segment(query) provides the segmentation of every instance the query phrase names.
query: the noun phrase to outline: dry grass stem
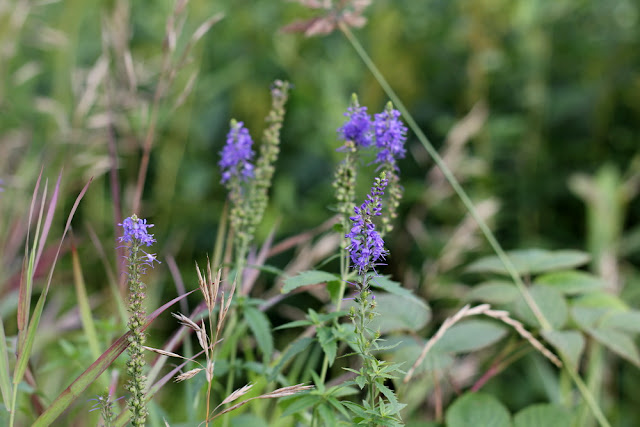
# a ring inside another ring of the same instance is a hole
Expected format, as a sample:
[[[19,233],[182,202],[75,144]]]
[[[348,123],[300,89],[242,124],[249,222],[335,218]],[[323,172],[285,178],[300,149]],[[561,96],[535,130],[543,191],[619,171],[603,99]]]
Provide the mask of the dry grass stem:
[[[472,308],[467,304],[454,315],[446,319],[436,333],[425,345],[419,357],[404,377],[403,382],[406,383],[411,380],[416,368],[423,362],[430,349],[443,337],[447,330],[463,318],[482,314],[496,319],[512,327],[536,349],[558,367],[562,367],[562,362],[527,330],[524,327],[520,322],[509,317],[509,313],[501,310],[491,310],[490,304],[482,304]]]
[[[285,387],[275,390],[272,392],[247,399],[234,405],[215,415],[206,421],[210,421],[224,414],[232,411],[256,399],[268,399],[289,396],[313,389],[315,386],[308,386],[301,384],[297,384],[297,385]],[[246,387],[252,387],[248,385],[239,390],[238,390],[228,397],[225,401],[231,401],[229,399],[237,392],[241,391]],[[241,394],[245,394],[248,390],[247,390]]]

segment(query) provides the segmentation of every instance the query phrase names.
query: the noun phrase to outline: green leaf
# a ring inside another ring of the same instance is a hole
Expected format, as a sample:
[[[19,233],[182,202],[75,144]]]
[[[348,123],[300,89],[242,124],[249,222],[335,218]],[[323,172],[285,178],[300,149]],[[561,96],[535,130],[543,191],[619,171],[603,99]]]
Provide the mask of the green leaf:
[[[568,316],[568,308],[565,300],[561,293],[554,289],[543,285],[533,285],[529,290],[530,295],[540,310],[542,314],[548,321],[553,329],[561,329],[566,323]],[[515,305],[515,312],[524,322],[533,327],[539,327],[540,325],[533,312],[522,296],[520,296]]]
[[[426,326],[431,317],[431,311],[428,305],[416,296],[404,296],[389,294],[377,294],[375,300],[377,305],[375,310],[379,315],[375,317],[370,324],[372,330],[379,330],[381,334],[397,331],[408,330],[417,331]]]
[[[258,427],[269,427],[266,421],[260,417],[256,415],[252,414],[241,414],[231,418],[231,427],[241,427],[245,426]]]
[[[318,395],[312,394],[306,394],[300,397],[284,401],[282,405],[286,405],[286,409],[282,412],[281,418],[303,411],[313,406],[322,401],[322,397]]]
[[[340,277],[323,271],[312,270],[302,272],[296,276],[286,279],[281,292],[284,293],[288,293],[300,287],[333,281],[340,281]]]
[[[469,301],[481,301],[492,304],[505,304],[516,300],[520,294],[518,290],[512,282],[502,281],[497,280],[482,283],[474,287],[466,294],[465,299]]]
[[[584,307],[603,308],[607,308],[616,309],[622,311],[626,311],[629,309],[628,305],[617,296],[606,292],[590,292],[592,293],[585,294],[578,297],[573,300],[574,304]]]
[[[459,322],[450,328],[433,347],[443,352],[462,353],[471,352],[491,345],[503,338],[507,334],[508,330],[504,325],[488,320],[471,319]]]
[[[323,404],[318,405],[317,409],[316,409],[319,416],[322,421],[322,425],[329,426],[336,426],[338,421],[335,413],[332,409],[331,406],[326,403],[321,403]]]
[[[621,330],[624,332],[635,334],[636,333],[640,333],[640,311],[635,310],[624,312],[615,312],[605,316],[601,323],[602,328],[612,328]]]
[[[605,284],[598,276],[581,271],[569,270],[550,273],[541,276],[536,279],[535,283],[546,285],[555,289],[566,295],[573,295],[590,292],[604,288]]]
[[[578,306],[573,306],[571,309],[571,313],[572,317],[579,327],[584,330],[594,327],[599,324],[600,320],[609,312],[612,311],[608,308],[600,307],[595,308]]]
[[[585,339],[581,332],[575,330],[553,331],[543,331],[540,332],[544,338],[569,360],[575,370],[579,365],[579,361],[585,347]]]
[[[336,339],[333,333],[333,329],[329,327],[322,327],[317,329],[317,337],[322,349],[327,357],[329,366],[332,366],[336,356],[337,350],[337,344]]]
[[[538,427],[542,426],[547,427],[563,427],[570,426],[572,422],[572,417],[571,413],[561,406],[552,404],[534,404],[518,412],[514,417],[514,427]]]
[[[387,337],[386,343],[395,347],[393,352],[389,353],[392,361],[396,363],[401,363],[406,370],[413,365],[420,355],[427,341],[423,339],[419,339],[409,336],[402,336]],[[437,348],[431,348],[422,362],[416,369],[415,374],[433,371],[442,371],[448,369],[453,363],[453,357],[449,354],[443,352]]]
[[[504,405],[494,397],[489,394],[468,392],[453,402],[449,407],[445,416],[447,427],[468,427],[472,426],[493,427],[511,427],[510,414]]]
[[[376,276],[370,281],[371,287],[381,289],[391,294],[410,297],[414,295],[409,289],[403,288],[399,282],[393,281],[387,276]]]
[[[520,276],[537,274],[549,271],[573,268],[587,263],[590,259],[589,255],[581,251],[569,250],[552,251],[534,248],[510,251],[506,253]],[[505,275],[509,275],[501,260],[496,256],[487,256],[476,261],[467,267],[467,271],[479,273],[493,273]]]
[[[265,314],[258,309],[252,306],[244,306],[244,312],[245,318],[249,327],[251,330],[262,353],[267,360],[269,360],[273,352],[273,338],[271,332],[271,326],[269,320]]]
[[[309,337],[304,337],[295,341],[291,344],[287,348],[282,355],[278,363],[274,368],[272,373],[269,378],[269,381],[273,381],[280,372],[283,366],[296,355],[304,351],[314,340],[313,338]]]
[[[589,328],[587,332],[599,342],[617,354],[640,367],[640,355],[631,336],[612,328]]]

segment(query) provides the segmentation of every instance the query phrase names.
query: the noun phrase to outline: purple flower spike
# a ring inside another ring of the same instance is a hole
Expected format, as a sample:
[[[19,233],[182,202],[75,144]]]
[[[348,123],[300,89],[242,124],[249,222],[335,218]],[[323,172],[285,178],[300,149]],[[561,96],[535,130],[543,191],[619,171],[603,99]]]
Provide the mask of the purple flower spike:
[[[156,241],[153,237],[153,235],[148,233],[147,228],[153,227],[153,224],[147,224],[146,219],[140,219],[136,215],[126,218],[122,223],[117,225],[124,227],[124,234],[119,239],[120,242],[132,242],[134,239],[147,246],[151,246]]]
[[[406,137],[407,127],[399,120],[400,112],[392,108],[389,103],[384,112],[375,115],[375,119],[373,125],[375,131],[376,145],[379,150],[376,159],[376,163],[387,163],[395,166],[396,159],[404,158],[405,154],[404,142],[406,141]]]
[[[221,160],[218,162],[222,172],[222,182],[224,183],[233,177],[237,177],[243,180],[253,177],[253,171],[254,167],[251,162],[254,152],[251,148],[253,142],[247,129],[244,127],[243,122],[237,122],[233,119],[231,123],[231,128],[227,136],[226,144],[221,153]]]
[[[373,129],[371,119],[366,107],[349,107],[347,113],[343,114],[350,119],[341,127],[337,130],[342,140],[349,141],[353,141],[357,148],[365,148],[371,146],[373,142]]]
[[[351,231],[344,236],[351,239],[351,243],[349,247],[350,254],[353,264],[361,275],[374,268],[378,260],[383,259],[387,252],[384,248],[384,242],[381,236],[375,229],[375,225],[372,221],[372,217],[381,215],[381,202],[380,198],[383,194],[388,182],[386,178],[376,178],[374,185],[361,206],[354,207],[355,216],[350,217],[353,224]]]

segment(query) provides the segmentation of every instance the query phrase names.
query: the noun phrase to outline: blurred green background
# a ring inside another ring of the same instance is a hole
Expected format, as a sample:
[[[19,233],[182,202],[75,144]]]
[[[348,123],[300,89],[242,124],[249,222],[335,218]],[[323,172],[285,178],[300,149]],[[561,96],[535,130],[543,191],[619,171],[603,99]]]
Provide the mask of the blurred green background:
[[[635,196],[640,180],[640,0],[474,0],[374,1],[366,11],[367,24],[354,32],[435,146],[445,152],[448,133],[476,106],[486,111],[476,132],[462,143],[451,167],[476,202],[492,198],[501,206],[490,223],[505,247],[587,248],[597,261],[601,252],[612,248],[622,267],[618,288],[632,306],[640,303],[636,268],[640,259],[640,203]],[[317,16],[294,1],[191,1],[176,25],[184,27],[177,39],[178,54],[202,21],[221,11],[225,16],[193,47],[161,104],[140,215],[154,223],[160,258],[175,255],[187,283],[194,283],[193,260],[201,260],[213,250],[215,232],[226,196],[216,167],[231,117],[244,122],[258,142],[270,101],[269,86],[277,78],[293,83],[270,206],[256,242],[262,242],[277,223],[277,240],[318,226],[332,215],[331,173],[341,157],[336,132],[353,92],[372,113],[382,111],[388,98],[341,33],[309,38],[280,30],[296,19]],[[103,267],[86,230],[94,230],[106,247],[115,240],[111,187],[109,181],[109,141],[115,141],[124,217],[130,214],[145,134],[162,65],[166,23],[175,5],[171,1],[75,0],[32,3],[7,0],[0,2],[0,174],[5,190],[0,196],[3,238],[8,236],[12,221],[24,214],[39,171],[52,181],[63,168],[63,193],[59,229],[78,192],[91,176],[95,178],[74,222],[89,288],[104,288]],[[438,289],[437,283],[458,283],[462,262],[490,251],[480,239],[467,247],[449,267],[434,274],[432,268],[467,213],[447,187],[431,175],[433,164],[415,137],[409,133],[406,158],[399,163],[406,192],[397,226],[387,243],[392,254],[386,271],[436,304],[453,305],[458,288]],[[2,284],[19,271],[20,258],[3,259]],[[170,276],[156,273],[166,295],[175,294]],[[178,107],[176,103],[196,71],[193,89]],[[370,180],[362,178],[359,195],[364,196]],[[115,253],[106,250],[108,258],[115,263]],[[274,262],[287,264],[286,255]]]

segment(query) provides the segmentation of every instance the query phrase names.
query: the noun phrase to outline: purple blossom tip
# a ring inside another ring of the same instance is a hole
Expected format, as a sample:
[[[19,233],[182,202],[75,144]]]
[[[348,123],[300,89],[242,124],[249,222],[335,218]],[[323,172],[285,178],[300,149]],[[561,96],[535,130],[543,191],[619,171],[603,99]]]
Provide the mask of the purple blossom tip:
[[[406,152],[404,145],[406,138],[407,129],[399,118],[400,112],[392,108],[391,104],[389,104],[383,113],[375,114],[375,119],[373,124],[378,152],[376,159],[376,163],[387,163],[395,166],[396,159],[404,158]]]
[[[347,113],[343,114],[349,119],[338,130],[340,138],[346,141],[352,141],[359,148],[365,148],[371,146],[373,142],[373,127],[370,115],[367,112],[367,108],[355,106],[349,107]]]
[[[219,164],[222,174],[222,182],[224,183],[233,177],[237,177],[243,180],[253,177],[253,172],[254,166],[250,163],[255,151],[251,149],[253,142],[248,131],[244,126],[243,122],[237,122],[233,119],[231,123],[231,128],[227,135],[226,144],[220,154],[221,158]]]
[[[150,247],[156,241],[153,237],[153,235],[148,233],[147,228],[153,227],[153,224],[147,224],[147,220],[138,218],[135,214],[133,216],[126,218],[123,222],[118,225],[123,227],[124,231],[123,235],[119,239],[120,242],[131,242],[136,240],[140,243]]]
[[[360,274],[363,274],[370,269],[374,268],[378,260],[383,259],[387,252],[384,248],[384,242],[382,238],[375,228],[372,217],[381,215],[382,208],[380,199],[388,182],[387,178],[377,178],[370,192],[362,205],[353,207],[355,215],[350,218],[353,224],[351,231],[344,236],[351,239],[349,249],[353,266],[357,268]]]

